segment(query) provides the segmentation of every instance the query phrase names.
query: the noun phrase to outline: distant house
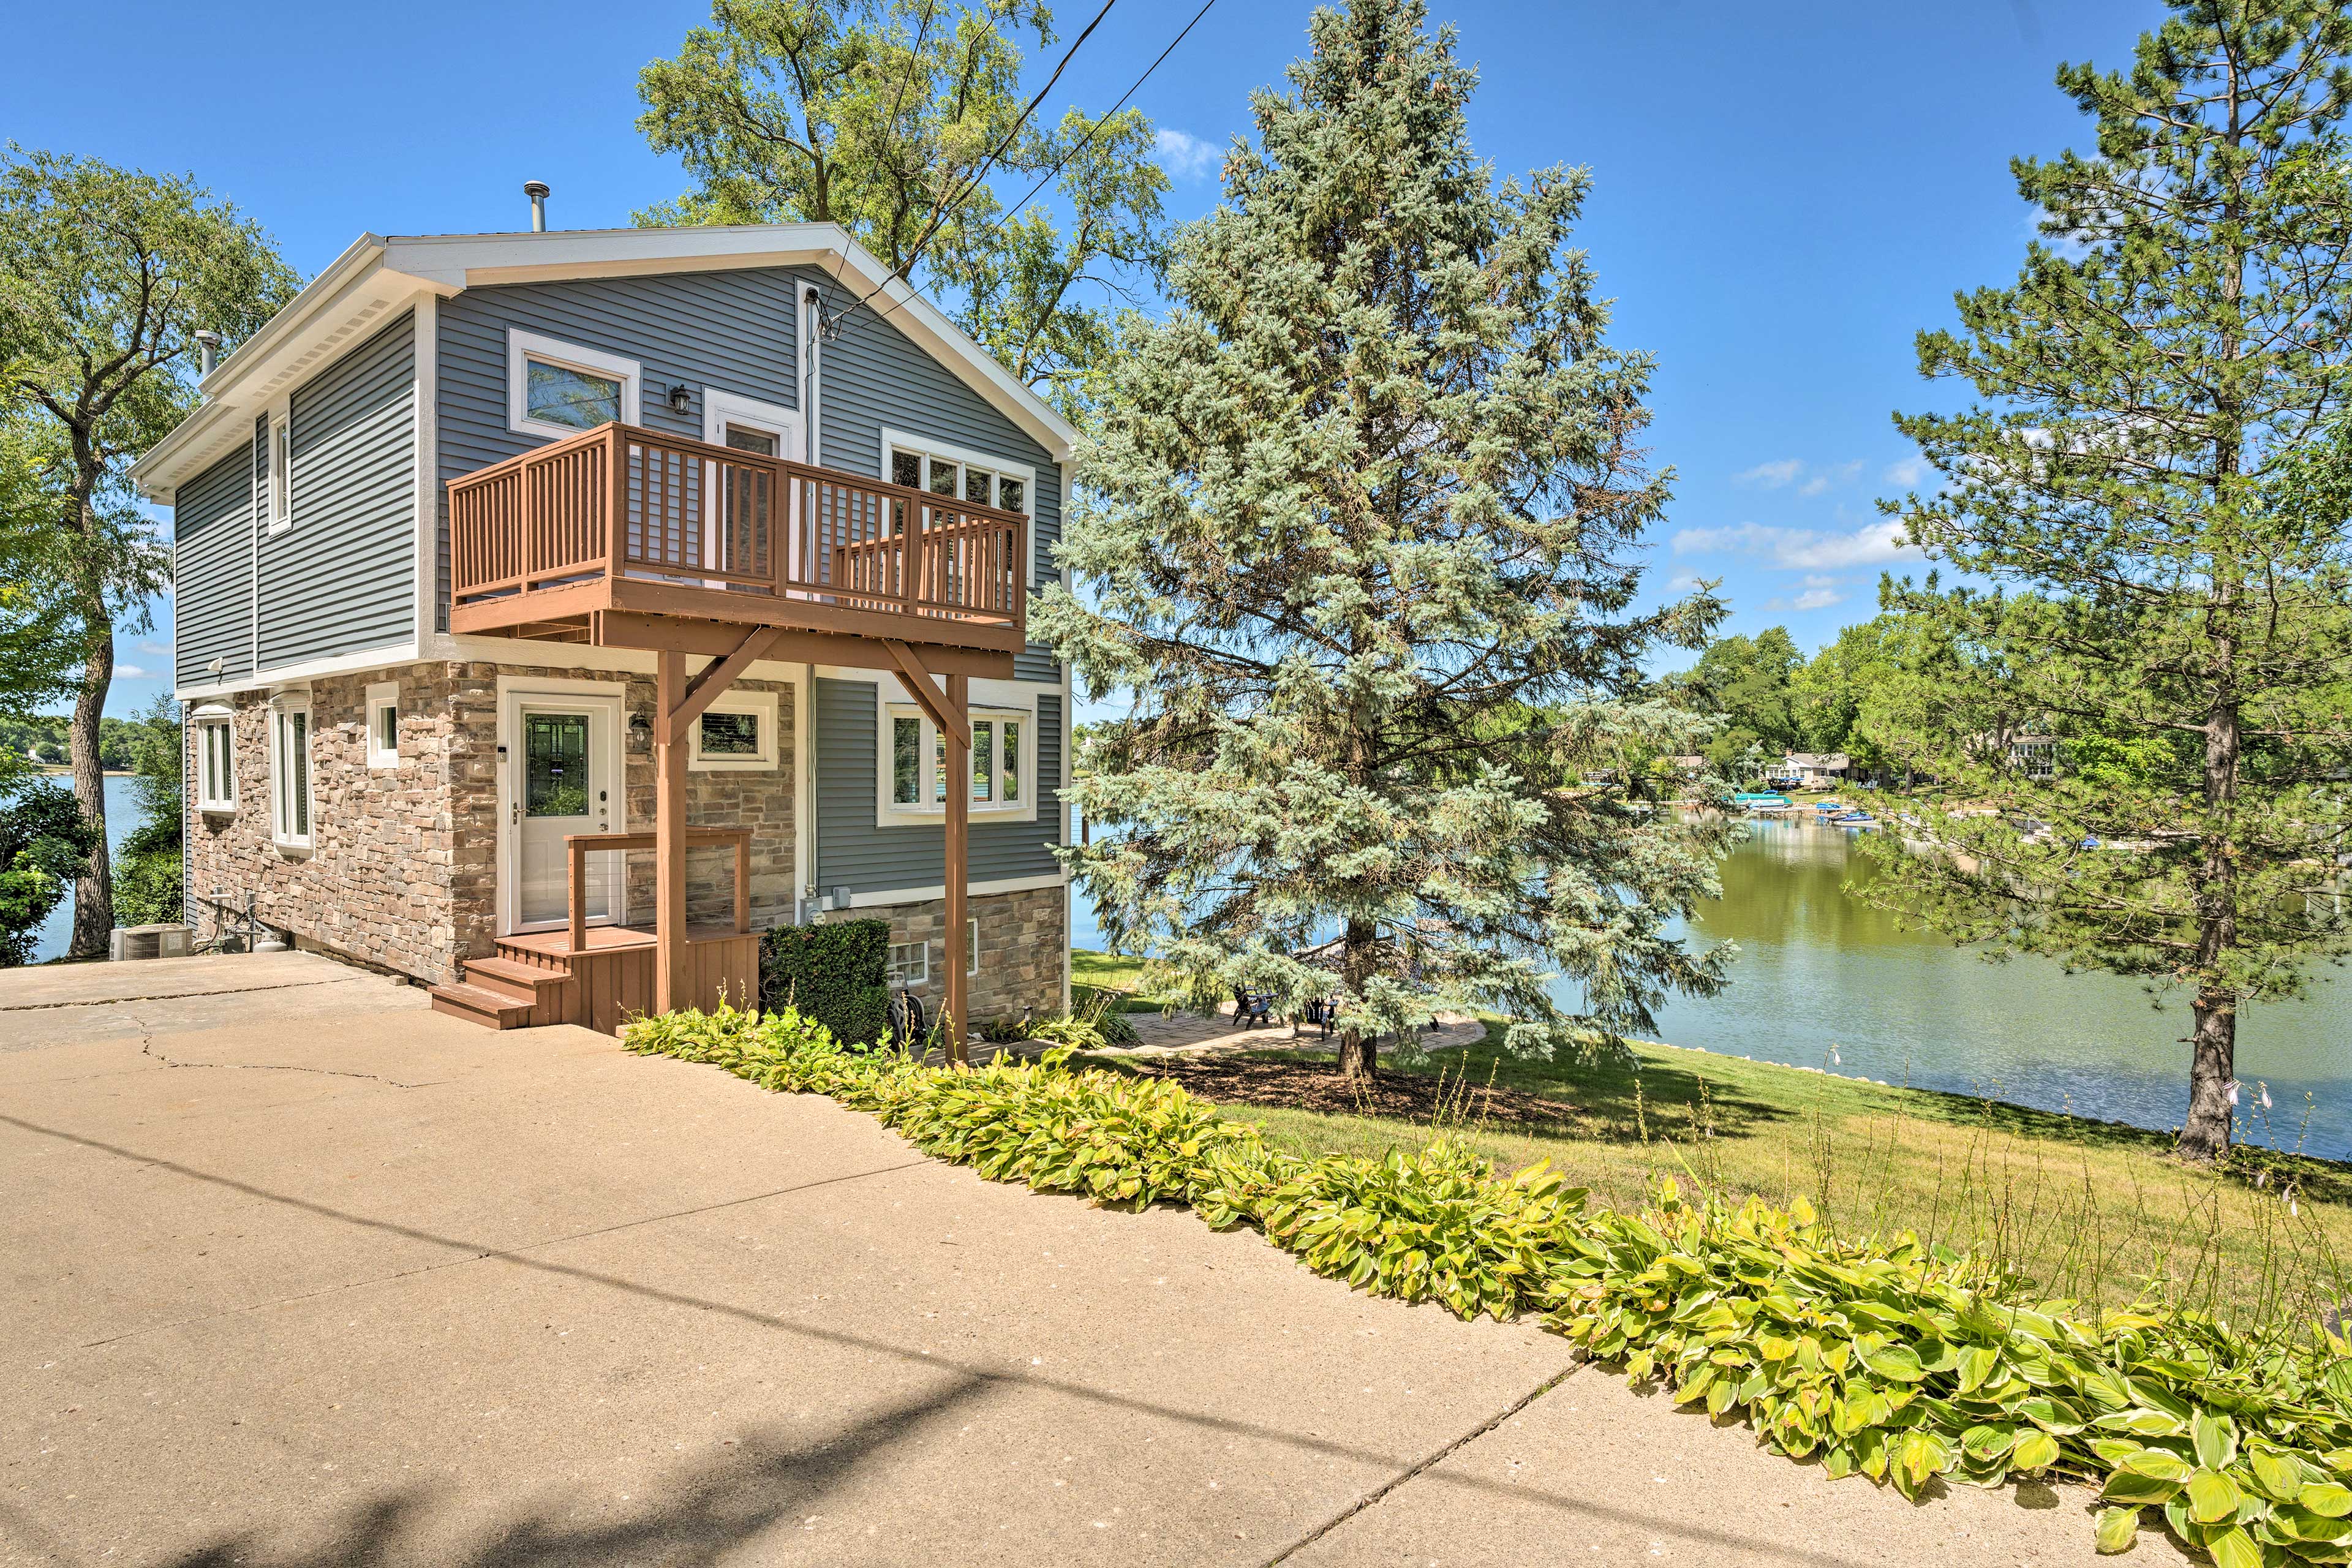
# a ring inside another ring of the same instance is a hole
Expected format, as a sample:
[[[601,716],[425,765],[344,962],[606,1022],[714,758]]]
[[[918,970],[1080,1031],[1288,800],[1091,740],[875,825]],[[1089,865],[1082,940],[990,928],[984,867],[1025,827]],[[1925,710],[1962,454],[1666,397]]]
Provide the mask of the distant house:
[[[2008,742],[2007,754],[2011,767],[2037,781],[2047,781],[2054,777],[2057,743],[2054,736],[2044,734],[2025,734],[2013,737]]]
[[[1769,777],[1769,784],[1781,788],[1831,788],[1843,783],[1850,766],[1850,757],[1844,753],[1791,753],[1786,754]]]

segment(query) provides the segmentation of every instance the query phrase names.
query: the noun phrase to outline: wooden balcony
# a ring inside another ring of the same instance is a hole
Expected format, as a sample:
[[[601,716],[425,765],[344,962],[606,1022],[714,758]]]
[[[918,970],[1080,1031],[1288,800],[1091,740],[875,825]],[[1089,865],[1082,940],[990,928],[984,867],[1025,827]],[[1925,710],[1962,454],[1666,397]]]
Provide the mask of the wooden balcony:
[[[604,425],[449,482],[453,631],[591,642],[599,615],[658,616],[1010,655],[1024,643],[1028,520],[1022,515],[836,471],[621,425]]]

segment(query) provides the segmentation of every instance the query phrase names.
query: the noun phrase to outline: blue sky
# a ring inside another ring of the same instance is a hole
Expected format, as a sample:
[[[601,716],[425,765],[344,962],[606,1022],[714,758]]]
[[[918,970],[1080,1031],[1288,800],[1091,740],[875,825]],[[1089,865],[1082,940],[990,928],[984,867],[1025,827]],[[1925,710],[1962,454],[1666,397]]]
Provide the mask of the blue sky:
[[[1471,117],[1475,144],[1504,174],[1559,163],[1590,165],[1596,184],[1580,237],[1616,309],[1615,342],[1655,354],[1654,456],[1675,473],[1675,500],[1651,557],[1657,589],[1700,575],[1723,578],[1739,632],[1784,623],[1807,649],[1872,611],[1878,572],[1903,563],[1871,501],[1904,490],[1916,466],[1888,415],[1956,400],[1917,379],[1912,334],[1951,320],[1953,290],[2011,278],[2031,230],[2006,161],[2090,140],[2051,79],[2060,59],[2121,65],[2161,7],[2120,0],[1963,0],[1951,5],[1451,3],[1433,9],[1460,26],[1460,53],[1483,73]],[[452,232],[522,226],[525,178],[549,180],[556,226],[606,226],[682,187],[675,164],[650,153],[635,130],[636,70],[708,16],[695,0],[585,0],[563,8],[414,0],[396,12],[264,2],[234,16],[184,4],[29,6],[10,24],[16,59],[97,61],[131,90],[91,91],[81,71],[18,72],[10,82],[0,136],[153,169],[184,170],[259,217],[306,276],[362,232]],[[1217,150],[1249,126],[1246,97],[1305,48],[1306,4],[1222,0],[1136,99],[1160,129],[1178,218],[1214,205]],[[1192,14],[1193,0],[1122,0],[1074,60],[1046,108],[1110,104]],[[164,687],[169,604],[150,635],[123,637],[114,712],[130,712]],[[1082,0],[1057,13],[1066,39],[1096,8]]]

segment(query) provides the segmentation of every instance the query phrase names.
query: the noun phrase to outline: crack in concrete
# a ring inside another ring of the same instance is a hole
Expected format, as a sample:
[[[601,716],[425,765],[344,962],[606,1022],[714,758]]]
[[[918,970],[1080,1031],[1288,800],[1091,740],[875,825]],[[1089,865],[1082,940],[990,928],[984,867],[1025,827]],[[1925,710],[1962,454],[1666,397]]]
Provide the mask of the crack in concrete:
[[[214,1068],[303,1073],[362,1079],[404,1089],[438,1086],[452,1080],[403,1081],[371,1073],[287,1064],[209,1062],[173,1059],[156,1048],[152,1030],[136,1013],[129,1015],[142,1028],[141,1054],[158,1062],[167,1068]]]
[[[1494,1431],[1574,1374],[1582,1363],[1572,1363],[1486,1420],[1443,1446],[1349,1505],[1289,1544],[1267,1561],[1266,1568],[1276,1568],[1474,1442]]]
[[[0,1012],[57,1010],[68,1008],[113,1006],[134,1002],[235,996],[276,990],[356,983],[352,976],[334,976],[320,979],[230,988],[22,1004],[0,1005]]]

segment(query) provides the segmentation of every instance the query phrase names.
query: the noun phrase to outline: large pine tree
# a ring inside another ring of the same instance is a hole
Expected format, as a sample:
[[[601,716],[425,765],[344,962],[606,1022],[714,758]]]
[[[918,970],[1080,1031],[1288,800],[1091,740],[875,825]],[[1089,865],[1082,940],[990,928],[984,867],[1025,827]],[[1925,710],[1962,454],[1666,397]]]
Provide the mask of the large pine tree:
[[[2095,123],[2096,151],[2014,164],[2021,194],[2046,216],[2017,283],[1960,297],[1960,330],[1920,335],[1922,371],[1970,383],[1983,401],[1957,414],[1897,417],[1945,478],[1945,487],[1900,509],[1914,540],[1999,592],[1903,590],[1895,598],[1956,653],[1936,703],[1920,708],[1912,760],[1994,814],[1927,814],[1920,830],[1937,852],[1889,854],[1874,895],[1967,939],[2032,950],[2187,991],[2191,1011],[2189,1093],[2178,1146],[2187,1157],[2212,1159],[2231,1139],[2239,1005],[2298,991],[2306,963],[2344,944],[2336,862],[2352,836],[2346,788],[2352,666],[2341,435],[2352,404],[2352,193],[2343,119],[2352,90],[2352,20],[2336,0],[2172,0],[2173,16],[2142,39],[2128,69],[2062,68],[2058,84]]]
[[[1559,167],[1502,183],[1472,153],[1465,115],[1476,79],[1416,0],[1358,0],[1311,18],[1312,54],[1252,102],[1258,138],[1230,150],[1221,207],[1174,237],[1167,319],[1135,322],[1109,381],[1061,555],[1079,592],[1048,595],[1034,619],[1097,694],[1129,705],[1089,741],[1075,795],[1097,832],[1070,859],[1116,944],[1164,956],[1213,995],[1236,984],[1343,999],[1341,1071],[1370,1076],[1378,1037],[1446,1005],[1491,1005],[1512,1017],[1515,1047],[1587,1046],[1645,1026],[1665,990],[1712,991],[1719,968],[1674,934],[1673,918],[1714,891],[1723,827],[1637,806],[1610,770],[1631,755],[1696,748],[1694,721],[1646,695],[1640,660],[1662,643],[1699,647],[1722,608],[1710,595],[1637,610],[1642,533],[1661,517],[1669,489],[1642,448],[1649,360],[1607,345],[1608,310],[1570,235],[1589,180]],[[1554,1004],[1551,973],[1577,982],[1570,1006]]]

